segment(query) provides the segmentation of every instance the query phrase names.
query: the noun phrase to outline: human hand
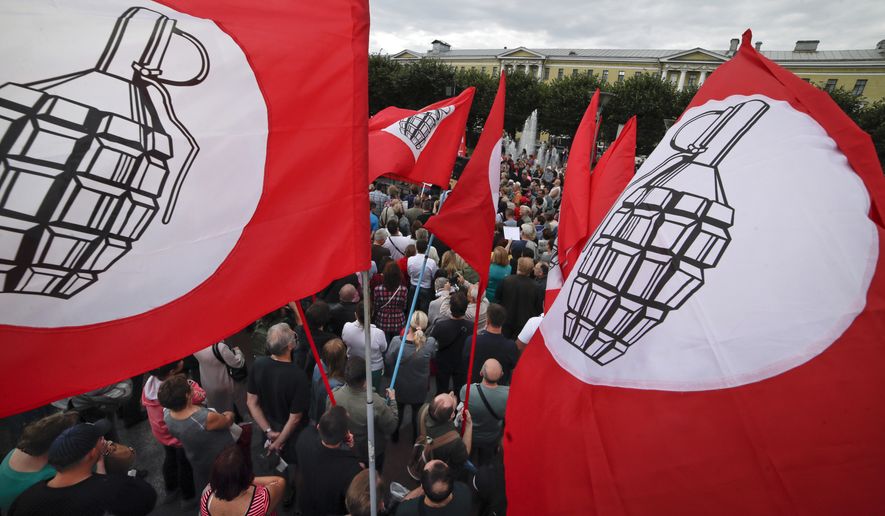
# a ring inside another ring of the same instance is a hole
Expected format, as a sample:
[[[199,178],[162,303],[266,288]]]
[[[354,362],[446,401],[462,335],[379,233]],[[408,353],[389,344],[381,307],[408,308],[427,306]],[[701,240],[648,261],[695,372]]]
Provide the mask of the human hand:
[[[285,446],[285,441],[279,438],[279,433],[276,439],[275,438],[268,448],[268,456],[272,453],[277,453],[277,454],[281,453],[282,448]]]
[[[280,432],[277,432],[272,430],[268,432],[267,431],[266,436],[269,440],[273,442],[274,441],[280,436]]]
[[[395,401],[395,390],[393,389],[387,388],[386,391],[387,398],[393,401]]]
[[[472,426],[472,418],[469,411],[470,410],[464,409],[462,413],[463,423],[464,426],[467,427]]]

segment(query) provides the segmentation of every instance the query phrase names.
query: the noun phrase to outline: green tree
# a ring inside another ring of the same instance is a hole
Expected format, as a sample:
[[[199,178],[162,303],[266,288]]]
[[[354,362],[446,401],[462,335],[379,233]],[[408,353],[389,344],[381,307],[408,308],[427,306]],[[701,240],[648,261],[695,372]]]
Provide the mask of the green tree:
[[[860,128],[867,132],[872,137],[873,143],[879,158],[880,164],[885,168],[885,100],[881,99],[867,106],[858,113],[857,121]]]
[[[847,90],[841,86],[839,86],[827,92],[837,105],[854,121],[858,122],[859,117],[866,104],[866,99],[862,96],[855,95],[852,91]]]
[[[598,88],[604,88],[597,76],[582,75],[568,76],[556,79],[550,83],[542,85],[542,99],[539,114],[539,126],[552,134],[573,136],[586,110],[594,92]]]
[[[397,83],[397,76],[403,67],[402,64],[392,60],[387,56],[374,54],[369,56],[368,68],[369,70],[368,78],[369,98],[369,112],[370,116],[385,108],[396,104],[398,100],[396,87]]]
[[[535,76],[520,72],[515,72],[507,76],[504,126],[506,131],[512,135],[517,131],[522,130],[525,121],[532,111],[541,107],[542,93],[541,83]]]
[[[474,70],[458,71],[455,76],[455,83],[459,94],[465,89],[472,86],[476,88],[472,105],[467,121],[467,146],[473,148],[476,143],[497,91],[498,81],[497,77],[492,77],[484,73]]]
[[[601,138],[609,142],[614,140],[618,125],[624,123],[633,115],[637,115],[637,154],[648,155],[663,137],[665,130],[664,119],[679,117],[682,111],[680,107],[681,99],[674,84],[661,80],[658,76],[642,74],[611,85],[611,92],[616,95],[608,103],[603,113],[603,123]]]

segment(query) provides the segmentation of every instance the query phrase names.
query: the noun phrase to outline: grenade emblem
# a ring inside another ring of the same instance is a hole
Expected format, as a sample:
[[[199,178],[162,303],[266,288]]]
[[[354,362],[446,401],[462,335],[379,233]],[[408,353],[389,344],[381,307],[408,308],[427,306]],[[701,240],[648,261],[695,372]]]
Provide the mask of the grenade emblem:
[[[183,182],[198,153],[198,143],[176,115],[167,87],[186,87],[200,84],[208,75],[209,61],[206,49],[195,37],[177,28],[175,20],[152,10],[132,7],[118,17],[107,44],[94,68],[29,83],[8,82],[0,86],[0,283],[0,291],[70,298],[98,280],[98,275],[126,255],[162,209],[162,223],[170,222]],[[173,37],[185,39],[199,54],[200,67],[186,81],[164,77],[164,59]],[[182,161],[177,170],[170,170],[169,162],[174,156]],[[173,136],[185,139],[187,145],[173,144]]]
[[[620,207],[608,215],[596,237],[588,243],[576,267],[577,276],[568,293],[562,337],[599,365],[604,365],[621,356],[650,330],[662,322],[668,313],[679,308],[704,284],[704,271],[716,266],[731,241],[729,230],[733,224],[734,210],[728,205],[718,168],[721,161],[769,108],[768,104],[759,100],[750,100],[722,110],[707,111],[685,122],[671,138],[670,145],[676,152],[630,186]],[[683,148],[676,143],[680,132],[689,127],[700,136]]]
[[[417,150],[422,149],[441,120],[450,114],[454,111],[454,107],[450,106],[445,107],[419,113],[399,121],[399,129],[402,135],[409,139]]]

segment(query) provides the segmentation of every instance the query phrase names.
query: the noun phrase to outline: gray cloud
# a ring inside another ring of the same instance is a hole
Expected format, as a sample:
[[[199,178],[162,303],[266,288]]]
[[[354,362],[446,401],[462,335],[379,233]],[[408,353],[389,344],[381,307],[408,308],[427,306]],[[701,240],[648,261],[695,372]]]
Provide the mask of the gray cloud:
[[[551,0],[538,2],[489,0],[450,0],[443,2],[415,0],[377,0],[371,3],[372,25],[369,48],[374,52],[394,53],[406,48],[425,51],[434,39],[443,39],[456,48],[551,47],[602,48],[662,48],[685,49],[698,46],[710,49],[726,49],[730,39],[739,36],[747,27],[754,30],[754,40],[764,41],[763,49],[790,50],[798,39],[820,39],[820,50],[873,48],[879,40],[885,39],[885,2],[872,0],[848,1],[809,0],[784,2],[757,0],[742,2],[718,2],[714,0],[683,0],[679,2],[662,2],[654,0],[607,0],[588,2],[577,0]]]

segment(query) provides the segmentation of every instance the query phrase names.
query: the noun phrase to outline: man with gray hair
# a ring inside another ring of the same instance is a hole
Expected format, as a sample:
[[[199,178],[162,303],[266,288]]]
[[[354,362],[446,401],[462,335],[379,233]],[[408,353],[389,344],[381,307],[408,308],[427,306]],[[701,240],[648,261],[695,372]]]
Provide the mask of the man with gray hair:
[[[310,401],[310,383],[304,371],[292,362],[292,352],[298,345],[296,334],[286,322],[273,325],[267,332],[267,344],[268,356],[256,358],[248,377],[247,392],[247,405],[254,420],[270,444],[268,453],[278,453],[283,460],[292,465],[297,464],[295,445],[298,435],[307,422],[307,413]],[[290,480],[294,480],[294,467],[289,469]],[[286,497],[289,504],[293,499],[293,491]]]
[[[440,316],[440,309],[442,304],[450,294],[451,286],[447,278],[443,277],[440,277],[434,280],[435,299],[430,302],[427,314],[428,318],[428,323],[427,332],[431,331],[434,323]]]
[[[391,252],[384,245],[390,235],[388,230],[384,228],[380,228],[374,231],[372,248],[371,249],[371,257],[376,266],[378,272],[383,271],[386,262],[391,259]]]

